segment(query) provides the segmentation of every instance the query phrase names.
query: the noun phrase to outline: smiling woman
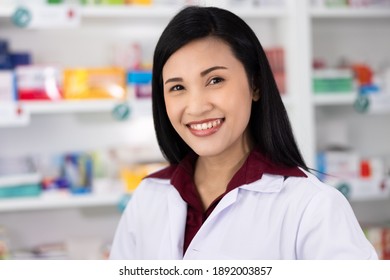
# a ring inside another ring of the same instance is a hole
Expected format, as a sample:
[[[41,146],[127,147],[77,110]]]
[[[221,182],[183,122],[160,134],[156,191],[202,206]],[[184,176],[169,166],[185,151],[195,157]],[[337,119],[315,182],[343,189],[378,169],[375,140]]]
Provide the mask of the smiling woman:
[[[154,124],[159,145],[170,166],[145,178],[135,192],[122,217],[116,233],[110,257],[114,259],[377,259],[375,251],[364,235],[347,200],[335,189],[322,183],[308,171],[293,136],[288,117],[262,46],[249,26],[240,18],[228,11],[209,7],[187,7],[174,17],[163,32],[157,44],[154,55],[152,90]]]
[[[254,95],[254,91],[249,83],[245,70],[242,64],[233,54],[228,44],[212,36],[208,36],[189,43],[173,54],[167,61],[163,69],[164,91],[164,98],[168,117],[175,130],[180,136],[202,160],[208,158],[223,158],[232,162],[238,162],[249,153],[253,145],[250,141],[248,126],[253,99],[258,99]],[[220,189],[223,193],[223,185]],[[240,109],[236,110],[239,104]]]

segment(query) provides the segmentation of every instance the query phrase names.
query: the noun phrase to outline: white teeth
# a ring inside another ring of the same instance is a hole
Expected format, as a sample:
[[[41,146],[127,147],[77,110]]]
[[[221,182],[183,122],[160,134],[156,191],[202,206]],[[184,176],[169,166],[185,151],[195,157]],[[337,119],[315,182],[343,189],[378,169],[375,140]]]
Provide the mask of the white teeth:
[[[221,120],[215,120],[215,121],[199,124],[192,124],[190,125],[191,129],[198,130],[204,130],[209,129],[213,127],[217,126],[221,124]]]

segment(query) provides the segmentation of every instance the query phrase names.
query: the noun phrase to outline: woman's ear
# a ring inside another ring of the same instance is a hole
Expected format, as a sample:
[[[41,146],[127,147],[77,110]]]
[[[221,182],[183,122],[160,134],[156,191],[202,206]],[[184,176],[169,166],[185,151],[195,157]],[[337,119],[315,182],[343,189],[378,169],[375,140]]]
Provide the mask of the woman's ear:
[[[260,98],[260,90],[257,88],[256,87],[253,91],[253,93],[252,98],[254,102],[258,101]]]

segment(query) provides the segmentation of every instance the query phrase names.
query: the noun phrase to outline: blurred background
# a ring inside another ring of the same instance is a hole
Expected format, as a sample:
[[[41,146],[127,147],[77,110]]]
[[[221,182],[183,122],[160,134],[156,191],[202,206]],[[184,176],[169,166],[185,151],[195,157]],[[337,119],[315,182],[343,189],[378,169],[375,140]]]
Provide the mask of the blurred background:
[[[0,259],[107,259],[114,233],[122,211],[142,177],[166,165],[155,139],[151,110],[151,73],[153,50],[160,34],[173,15],[185,5],[211,5],[226,8],[241,16],[255,31],[266,52],[291,121],[296,138],[307,163],[323,181],[340,190],[349,200],[366,234],[382,259],[390,259],[390,0],[218,0],[212,1],[178,0],[0,0]]]

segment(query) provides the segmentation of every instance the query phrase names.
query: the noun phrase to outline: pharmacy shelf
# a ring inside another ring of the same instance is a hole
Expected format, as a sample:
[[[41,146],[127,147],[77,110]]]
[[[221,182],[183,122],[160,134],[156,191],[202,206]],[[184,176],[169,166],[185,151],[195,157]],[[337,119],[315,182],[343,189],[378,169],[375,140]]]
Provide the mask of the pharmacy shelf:
[[[356,93],[326,93],[322,94],[313,94],[314,104],[317,106],[325,106],[346,105],[353,105],[356,99]]]
[[[99,206],[115,206],[120,200],[123,194],[124,193],[104,193],[100,194],[95,194],[73,195],[69,194],[43,195],[38,197],[20,198],[0,199],[0,213],[20,211],[48,210],[72,208],[101,207]]]
[[[17,117],[10,119],[0,119],[0,128],[13,127],[21,127],[29,125],[30,121],[32,115],[45,114],[59,114],[82,113],[109,113],[113,111],[116,106],[125,102],[120,100],[68,100],[66,101],[21,101],[17,103],[17,104],[21,111],[21,114]]]
[[[310,11],[310,15],[315,18],[390,18],[390,6],[386,6],[379,8],[366,8],[362,9],[358,8],[312,8]]]
[[[168,19],[178,12],[182,7],[172,5],[172,6],[129,6],[90,6],[81,7],[81,16],[83,19],[94,18],[118,18],[149,19],[153,18],[158,19]],[[279,18],[287,16],[287,9],[282,7],[274,6],[276,7],[263,7],[234,7],[229,10],[231,10],[240,16],[247,18]],[[0,13],[0,18],[7,18],[11,17],[17,6],[6,6],[1,8]]]
[[[66,101],[25,101],[19,102],[21,106],[22,110],[29,114],[47,114],[70,113],[79,113],[102,112],[110,112],[119,104],[123,103],[123,101],[117,100],[68,100]]]
[[[153,6],[147,7],[149,6],[113,6],[109,7],[101,5],[102,6],[95,6],[91,5],[91,6],[81,8],[81,14],[83,18],[109,18],[113,17],[130,18],[138,19],[151,18],[168,18],[175,14],[180,8],[173,6],[163,6],[159,7]]]
[[[106,7],[98,6],[96,7],[82,7],[82,16],[87,18],[90,17],[120,17],[143,18],[170,18],[182,8],[173,6],[171,7],[160,6],[142,7]],[[283,17],[287,14],[286,9],[278,7],[260,7],[252,8],[247,7],[243,8],[232,8],[231,10],[241,16],[246,18],[251,17],[255,17],[274,18]]]

